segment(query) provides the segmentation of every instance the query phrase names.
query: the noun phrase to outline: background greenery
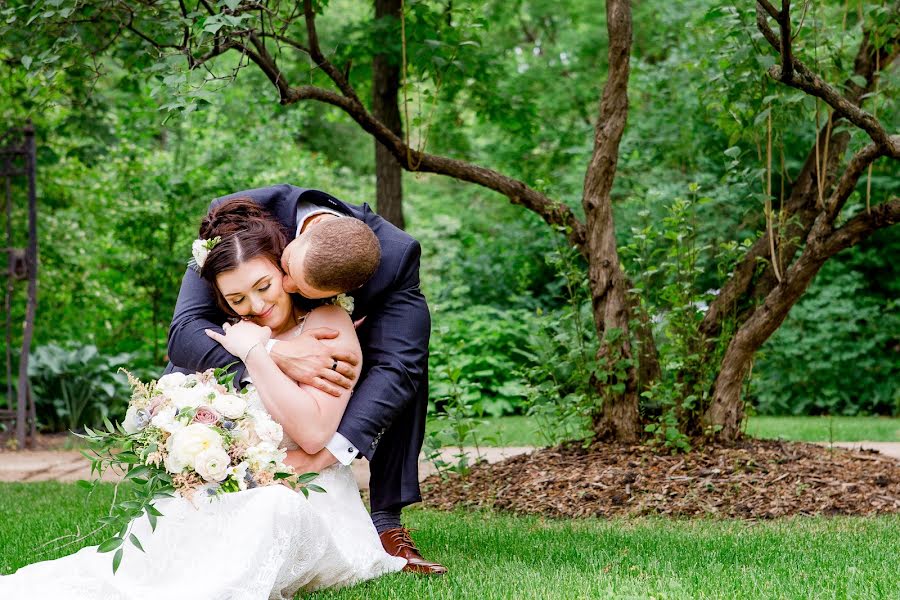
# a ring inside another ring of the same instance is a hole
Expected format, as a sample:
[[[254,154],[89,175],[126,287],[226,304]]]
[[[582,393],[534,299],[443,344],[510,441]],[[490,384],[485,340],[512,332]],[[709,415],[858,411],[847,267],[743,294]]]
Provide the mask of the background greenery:
[[[249,68],[211,97],[174,112],[164,79],[124,46],[90,69],[36,70],[36,62],[53,66],[53,54],[22,56],[28,29],[13,21],[22,3],[11,3],[0,12],[7,28],[0,44],[0,126],[16,126],[29,116],[37,126],[40,251],[39,307],[33,361],[41,426],[51,430],[72,427],[73,395],[86,397],[83,421],[122,413],[128,396],[118,391],[112,371],[121,364],[150,376],[164,367],[166,330],[196,227],[211,198],[233,191],[283,182],[324,189],[350,203],[373,201],[373,142],[341,113],[312,103],[280,108],[265,77]],[[758,118],[771,110],[791,173],[813,140],[811,100],[765,80],[763,59],[747,39],[754,23],[727,3],[697,0],[676,3],[650,0],[635,4],[635,42],[630,85],[631,108],[615,191],[618,233],[637,272],[656,325],[676,344],[678,315],[662,311],[676,293],[701,302],[722,283],[730,259],[764,224],[757,152],[765,131]],[[485,190],[426,175],[404,173],[405,209],[409,232],[423,243],[422,280],[433,314],[431,402],[446,435],[459,442],[479,430],[472,417],[531,414],[551,441],[581,430],[593,335],[577,258],[538,217]],[[496,168],[578,205],[591,143],[596,103],[605,68],[605,27],[594,1],[454,2],[455,27],[441,26],[444,2],[410,2],[411,136],[428,139],[428,148]],[[900,414],[900,328],[899,228],[891,227],[831,261],[758,358],[746,396],[760,414],[797,415]],[[319,22],[321,39],[342,39],[335,52],[353,60],[359,80],[365,81],[372,23],[369,4],[334,0]],[[897,195],[900,181],[880,162],[871,176],[875,200]],[[830,30],[830,70],[853,58],[850,33]],[[839,27],[844,2],[826,2],[808,16],[811,25]],[[878,115],[892,131],[900,121],[896,104],[881,101]],[[15,221],[24,224],[24,186],[18,185]],[[24,290],[19,288],[13,322],[22,322]],[[672,251],[686,242],[694,250],[688,263]],[[884,90],[896,89],[897,69],[880,83]]]

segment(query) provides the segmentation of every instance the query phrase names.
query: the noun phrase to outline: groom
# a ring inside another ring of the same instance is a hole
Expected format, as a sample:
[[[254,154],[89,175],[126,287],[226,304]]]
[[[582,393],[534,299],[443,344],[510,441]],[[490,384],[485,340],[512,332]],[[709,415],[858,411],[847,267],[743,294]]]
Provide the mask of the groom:
[[[233,197],[249,197],[273,215],[291,240],[282,257],[285,290],[316,299],[347,291],[354,301],[353,320],[363,319],[357,330],[364,358],[362,372],[334,438],[315,456],[296,451],[290,460],[298,472],[318,471],[336,462],[348,464],[360,453],[370,461],[370,489],[372,518],[387,553],[407,559],[407,571],[428,574],[444,574],[448,569],[421,556],[399,518],[402,507],[421,501],[418,479],[418,456],[423,442],[427,404],[427,370],[430,314],[419,286],[419,261],[421,250],[418,241],[372,212],[368,205],[348,205],[323,192],[284,184],[233,194],[213,201],[213,206]],[[168,350],[171,361],[165,372],[178,368],[199,371],[232,363],[236,359],[203,332],[207,329],[219,330],[227,316],[218,308],[210,288],[193,269],[186,270],[169,333]],[[381,260],[372,278],[357,290],[328,289],[329,283],[316,278],[317,266],[328,260],[328,253],[341,252],[343,240],[323,238],[320,224],[345,216],[363,221],[375,234],[381,246]],[[290,341],[281,341],[268,349],[275,362],[289,377],[336,395],[350,384],[346,376],[359,360],[358,356],[335,355],[319,340],[333,337],[334,331],[310,330]],[[243,364],[238,366],[238,379],[245,374]]]

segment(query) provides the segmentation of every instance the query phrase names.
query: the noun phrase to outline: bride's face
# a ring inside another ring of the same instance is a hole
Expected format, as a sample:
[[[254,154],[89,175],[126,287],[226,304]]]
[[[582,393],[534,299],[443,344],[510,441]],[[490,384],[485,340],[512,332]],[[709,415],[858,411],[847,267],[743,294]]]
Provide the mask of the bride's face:
[[[216,279],[218,288],[232,309],[240,316],[247,317],[256,324],[270,327],[276,335],[293,324],[293,312],[291,299],[282,286],[282,273],[278,267],[270,261],[262,257],[257,257],[240,265],[237,269],[220,273]]]

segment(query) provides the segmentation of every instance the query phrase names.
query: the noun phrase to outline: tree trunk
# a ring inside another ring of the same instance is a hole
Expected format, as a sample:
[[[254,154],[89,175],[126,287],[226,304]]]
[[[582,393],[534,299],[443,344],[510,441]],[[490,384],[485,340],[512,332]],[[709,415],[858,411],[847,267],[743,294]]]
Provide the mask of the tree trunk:
[[[401,0],[375,0],[375,19],[388,21],[391,25],[381,30],[385,33],[378,46],[384,51],[373,56],[373,81],[372,104],[373,115],[396,135],[402,138],[402,124],[398,98],[401,74],[398,53],[389,51],[395,45],[399,35],[398,26],[401,8]],[[402,210],[402,168],[390,150],[384,146],[376,139],[374,143],[375,147],[376,191],[376,210],[384,218],[401,229],[406,228]]]
[[[780,236],[782,268],[787,268],[798,249],[798,244],[790,240],[805,240],[819,211],[818,202],[819,193],[816,175],[816,159],[822,162],[825,148],[828,148],[827,164],[823,167],[824,177],[823,195],[827,194],[850,141],[849,132],[837,130],[847,123],[837,113],[830,127],[825,123],[818,133],[818,143],[812,145],[801,170],[796,176],[791,188],[790,195],[782,207],[788,227]],[[740,325],[748,318],[753,311],[746,311],[735,315],[738,305],[746,303],[753,299],[762,299],[775,287],[776,279],[770,264],[758,279],[754,279],[760,259],[769,259],[769,236],[764,233],[748,251],[709,308],[700,327],[701,333],[710,340],[719,333],[724,320],[734,315]],[[865,32],[854,62],[854,78],[862,77],[866,83],[861,87],[852,78],[845,81],[846,99],[856,105],[861,105],[863,97],[872,92],[877,76],[895,60],[897,53],[889,43],[878,49],[872,46],[869,35]]]
[[[833,230],[833,223],[866,167],[885,152],[874,144],[859,152],[851,161],[826,206],[817,218],[806,240],[806,246],[798,259],[786,272],[781,283],[777,284],[767,295],[764,301],[740,327],[728,346],[716,379],[712,401],[704,417],[704,424],[721,428],[716,435],[723,441],[732,441],[739,436],[744,413],[740,392],[743,382],[749,371],[753,356],[784,321],[793,305],[801,298],[817,273],[830,257],[864,239],[877,229],[895,224],[900,218],[900,198],[883,203],[855,217],[837,230]],[[900,145],[900,136],[895,136],[898,145]]]
[[[608,58],[609,74],[603,90],[595,132],[593,155],[585,177],[583,203],[586,219],[586,243],[589,260],[588,270],[596,331],[601,344],[598,356],[602,368],[612,372],[621,370],[616,363],[622,359],[632,361],[632,365],[626,368],[624,380],[611,375],[606,382],[601,382],[599,391],[604,403],[592,426],[599,437],[634,442],[640,435],[640,421],[638,409],[637,369],[633,362],[628,326],[629,316],[626,278],[622,270],[617,252],[611,194],[617,164],[619,144],[626,124],[628,107],[627,89],[632,38],[631,6],[628,0],[608,0],[606,5],[609,42]],[[610,330],[618,330],[619,335],[610,337]]]

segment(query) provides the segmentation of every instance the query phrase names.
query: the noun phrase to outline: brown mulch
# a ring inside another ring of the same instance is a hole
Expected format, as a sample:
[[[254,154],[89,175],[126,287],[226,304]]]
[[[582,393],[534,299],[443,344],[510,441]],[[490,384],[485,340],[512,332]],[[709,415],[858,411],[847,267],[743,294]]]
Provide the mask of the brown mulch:
[[[68,432],[50,433],[47,434],[38,432],[35,436],[26,443],[25,449],[32,450],[56,450],[77,448],[77,439]],[[15,435],[14,431],[0,432],[0,452],[17,450]]]
[[[647,447],[597,443],[586,449],[576,445],[545,449],[496,463],[475,465],[466,477],[452,476],[446,480],[435,474],[422,483],[425,505],[447,510],[458,507],[488,508],[515,513],[562,517],[665,515],[683,517],[720,517],[762,519],[794,515],[867,515],[900,513],[900,461],[873,451],[850,451],[803,443],[748,439],[733,446],[709,446],[681,455],[662,455]]]

